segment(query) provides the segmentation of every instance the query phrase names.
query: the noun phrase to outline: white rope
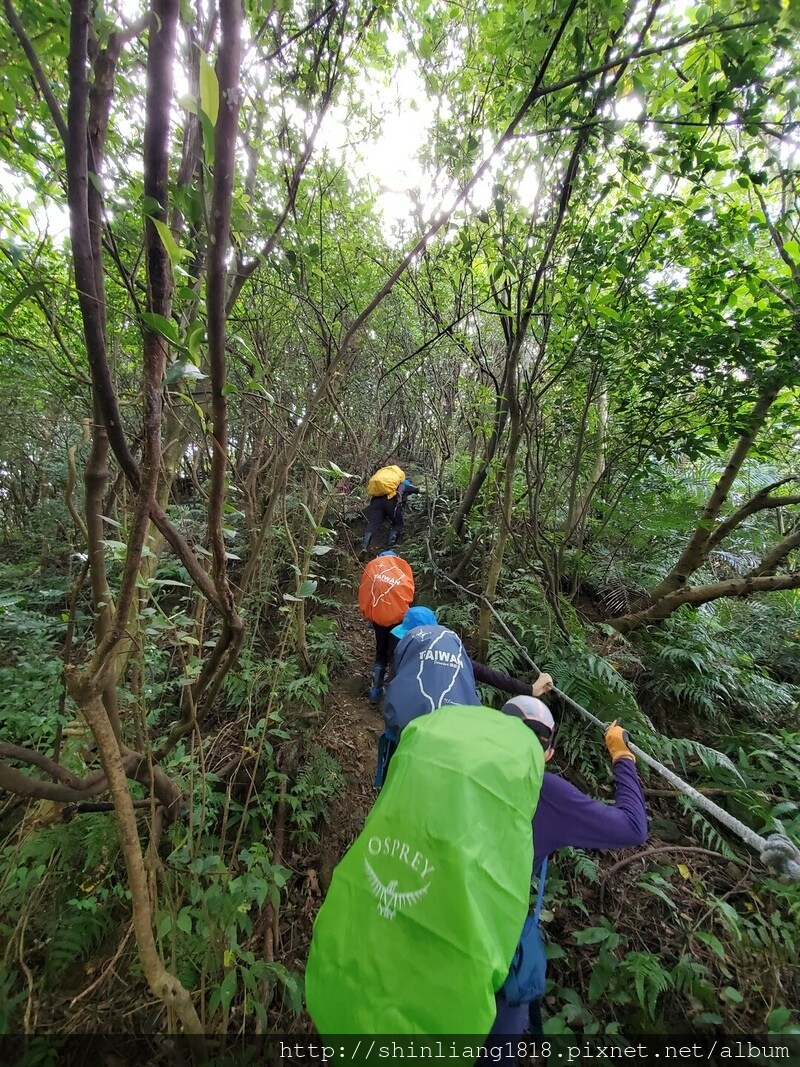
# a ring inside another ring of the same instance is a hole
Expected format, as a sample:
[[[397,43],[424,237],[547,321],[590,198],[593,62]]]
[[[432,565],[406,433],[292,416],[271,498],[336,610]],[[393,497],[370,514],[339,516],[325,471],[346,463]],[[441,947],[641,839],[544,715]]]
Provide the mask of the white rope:
[[[775,868],[782,876],[800,882],[800,848],[784,834],[774,833],[764,838],[681,779],[678,775],[633,743],[628,742],[628,746],[635,755],[706,812],[727,827],[760,855],[762,862],[767,866]],[[538,677],[541,672],[525,647],[521,644],[491,603],[483,594],[472,591],[448,576],[434,561],[429,534],[426,540],[429,559],[435,573],[452,585],[485,604],[502,628],[508,638],[520,652]],[[609,725],[598,718],[555,686],[552,691],[568,706],[605,731]]]

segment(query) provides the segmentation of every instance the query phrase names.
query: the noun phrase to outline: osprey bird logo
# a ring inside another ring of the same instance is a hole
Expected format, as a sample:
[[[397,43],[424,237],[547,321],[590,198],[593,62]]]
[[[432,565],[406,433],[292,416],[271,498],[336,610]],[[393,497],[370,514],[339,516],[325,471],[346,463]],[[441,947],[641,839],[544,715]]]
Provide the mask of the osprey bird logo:
[[[390,919],[394,918],[396,911],[408,905],[418,902],[425,894],[429,887],[429,883],[417,890],[406,892],[397,892],[398,883],[396,879],[384,885],[366,858],[363,860],[372,891],[378,900],[378,911],[384,917]]]

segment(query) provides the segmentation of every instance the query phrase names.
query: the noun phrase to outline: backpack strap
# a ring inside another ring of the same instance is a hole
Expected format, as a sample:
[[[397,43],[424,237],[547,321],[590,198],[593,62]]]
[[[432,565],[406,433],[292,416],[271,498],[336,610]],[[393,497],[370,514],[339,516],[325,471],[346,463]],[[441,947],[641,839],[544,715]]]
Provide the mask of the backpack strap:
[[[538,924],[543,903],[545,886],[547,874],[548,861],[549,857],[545,857],[542,863],[538,879],[538,886],[536,902],[533,916],[534,922]]]
[[[545,990],[547,959],[539,922],[543,901],[547,870],[547,857],[540,867],[536,902],[533,914],[529,914],[525,922],[516,951],[511,963],[509,973],[502,987],[502,992],[509,1005],[531,1004],[541,999]]]

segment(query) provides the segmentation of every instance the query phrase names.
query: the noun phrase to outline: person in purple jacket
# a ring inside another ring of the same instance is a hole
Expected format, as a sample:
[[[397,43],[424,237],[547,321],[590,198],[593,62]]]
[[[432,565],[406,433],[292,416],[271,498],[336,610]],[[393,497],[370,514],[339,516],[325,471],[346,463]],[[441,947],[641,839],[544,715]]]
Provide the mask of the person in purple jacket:
[[[648,834],[648,823],[644,795],[636,767],[635,757],[627,745],[627,733],[615,720],[606,730],[605,743],[611,757],[615,784],[615,800],[611,803],[602,802],[587,795],[567,780],[551,772],[545,771],[539,800],[532,824],[534,851],[534,874],[538,874],[544,859],[563,847],[569,846],[590,849],[616,849],[645,844]],[[501,1045],[499,1035],[521,1035],[528,1027],[533,1034],[542,1032],[540,1002],[510,1006],[501,991],[496,995],[497,1016],[486,1046],[491,1048],[494,1036]],[[507,702],[502,709],[530,722],[545,746],[545,762],[549,762],[554,754],[555,724],[551,712],[543,702],[533,697],[518,696]]]

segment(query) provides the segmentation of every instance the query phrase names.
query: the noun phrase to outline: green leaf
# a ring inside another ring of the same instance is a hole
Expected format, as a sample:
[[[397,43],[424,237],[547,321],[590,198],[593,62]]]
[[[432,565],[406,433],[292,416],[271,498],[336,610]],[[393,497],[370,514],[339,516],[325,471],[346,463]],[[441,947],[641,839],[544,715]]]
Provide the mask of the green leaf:
[[[141,312],[141,318],[145,325],[174,344],[180,344],[180,339],[177,327],[175,323],[164,316],[153,312]]]
[[[0,313],[0,319],[8,320],[19,305],[23,303],[28,297],[43,287],[43,283],[33,283],[25,288],[12,299]]]
[[[165,384],[171,384],[180,379],[184,379],[197,381],[208,377],[197,367],[192,363],[186,360],[177,361],[170,365],[165,375]]]
[[[186,343],[191,356],[196,362],[201,346],[205,340],[205,325],[201,322],[197,320],[190,328],[187,334]]]
[[[166,224],[150,215],[148,217],[156,229],[173,266],[177,265],[185,253],[176,243],[171,231]]]
[[[725,948],[717,937],[710,933],[702,932],[695,934],[701,941],[709,946],[717,955],[722,960],[726,960],[726,955]]]
[[[126,551],[127,547],[126,543],[118,540],[109,539],[105,539],[100,542],[105,546],[117,551]]]
[[[177,917],[176,924],[179,929],[187,934],[191,934],[192,930],[192,923],[191,914],[188,908],[182,908]]]
[[[592,972],[588,990],[588,999],[590,1003],[594,1003],[607,992],[610,979],[617,965],[616,957],[610,952],[602,949]]]
[[[329,465],[334,474],[338,475],[340,477],[351,478],[356,476],[348,472],[343,471],[337,464],[331,461]]]
[[[220,991],[220,1000],[223,1011],[226,1013],[229,1009],[237,988],[237,970],[231,969],[225,976],[221,984]]]
[[[200,57],[199,82],[199,94],[201,111],[208,117],[212,127],[216,125],[219,107],[219,85],[216,73],[205,52],[201,52]]]
[[[782,1030],[789,1022],[791,1018],[791,1012],[789,1008],[782,1006],[769,1013],[766,1022],[768,1031]]]
[[[312,549],[312,554],[319,556],[324,555],[331,551],[333,546],[325,545],[314,545]]]
[[[573,933],[573,937],[578,944],[598,944],[608,939],[612,931],[601,927],[590,927]]]
[[[648,882],[641,881],[637,884],[643,889],[662,899],[672,910],[676,909],[676,904],[661,888]]]
[[[549,942],[545,945],[547,960],[562,959],[567,957],[566,951],[559,945],[553,942]]]

